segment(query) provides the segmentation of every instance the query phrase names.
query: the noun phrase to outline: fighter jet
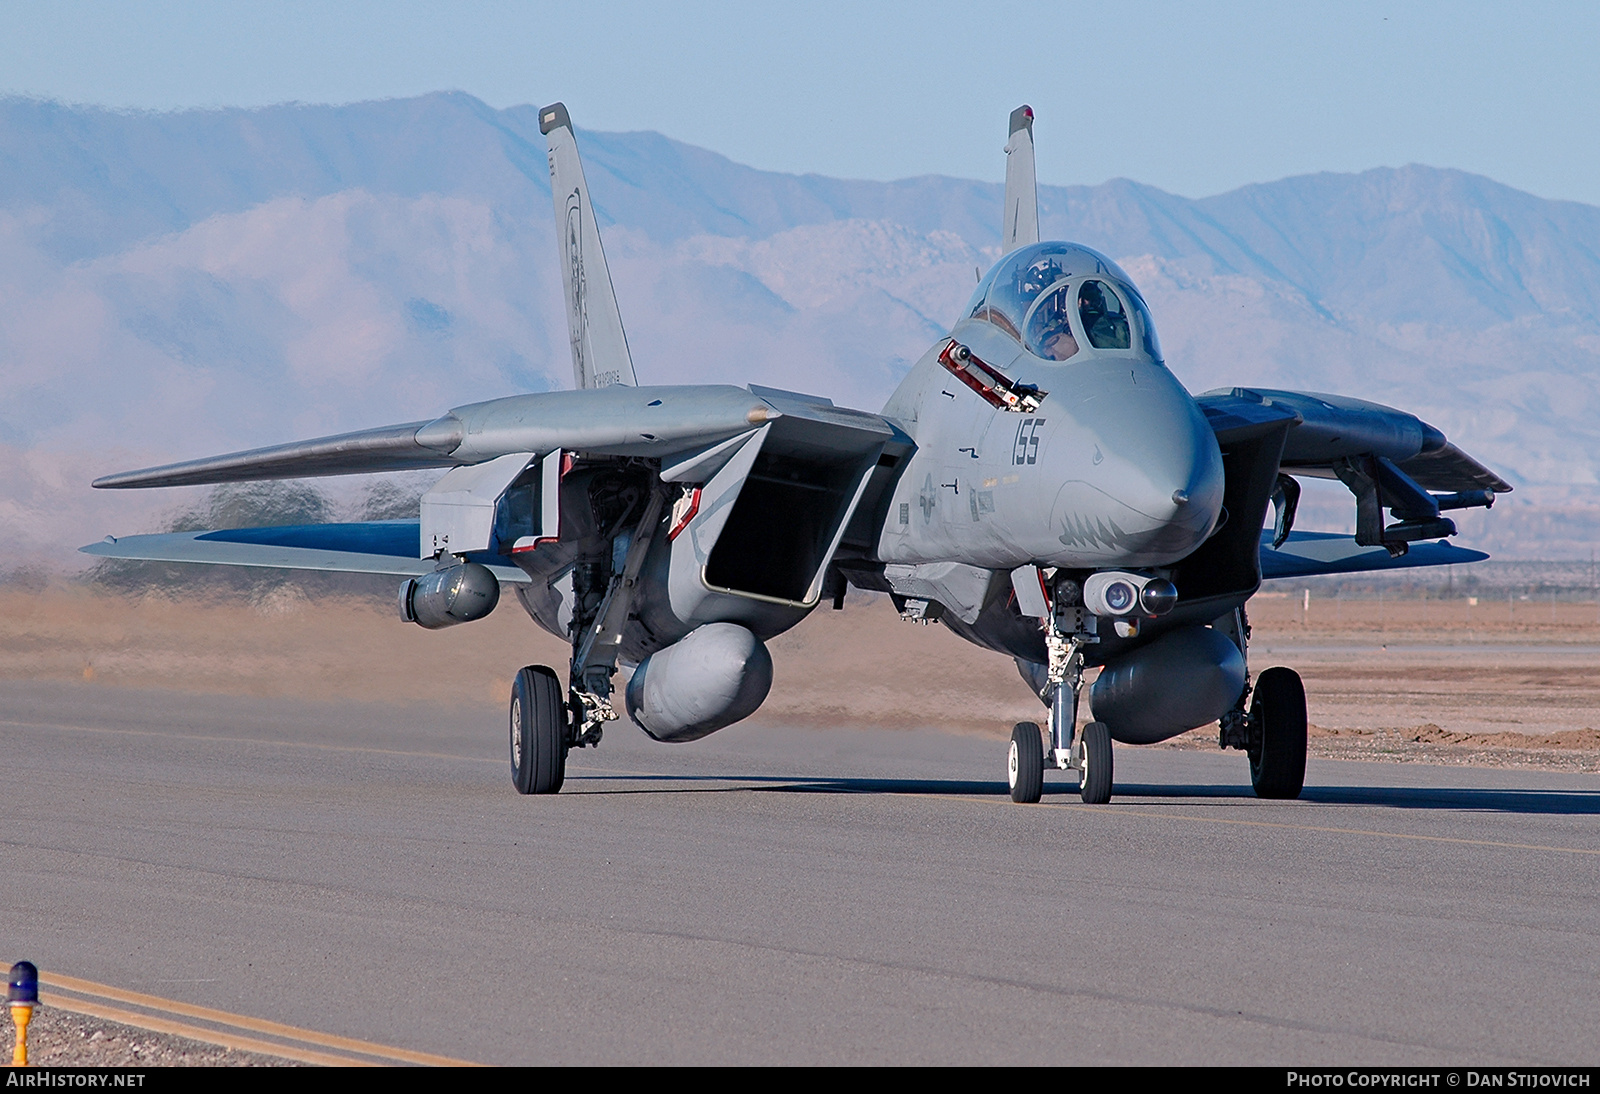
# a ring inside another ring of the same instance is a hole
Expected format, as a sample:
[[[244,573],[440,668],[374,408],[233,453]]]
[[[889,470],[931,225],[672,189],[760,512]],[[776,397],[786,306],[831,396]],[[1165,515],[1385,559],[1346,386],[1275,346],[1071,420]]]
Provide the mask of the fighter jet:
[[[1216,722],[1221,746],[1245,751],[1256,795],[1292,799],[1303,791],[1307,739],[1306,692],[1293,669],[1274,666],[1251,677],[1246,603],[1267,578],[1470,562],[1488,556],[1452,545],[1451,509],[1486,506],[1512,487],[1413,414],[1337,395],[1240,387],[1192,396],[1166,366],[1150,311],[1132,279],[1109,258],[1081,244],[1039,241],[1031,108],[1010,115],[1001,259],[982,278],[950,330],[917,361],[879,414],[836,406],[828,398],[762,386],[638,386],[568,112],[560,102],[543,110],[576,390],[500,397],[419,421],[106,476],[95,488],[159,487],[433,468],[447,470],[421,499],[419,519],[114,537],[82,550],[107,557],[398,575],[400,619],[430,629],[482,619],[509,588],[535,623],[571,644],[565,672],[536,664],[518,671],[509,699],[509,762],[515,789],[527,795],[560,791],[570,748],[595,747],[617,714],[616,673],[631,666],[621,704],[643,732],[662,742],[689,742],[752,715],[768,695],[774,667],[765,642],[799,623],[825,599],[841,608],[848,586],[884,594],[906,620],[939,623],[969,642],[1011,658],[1047,713],[1012,730],[1007,779],[1016,802],[1038,801],[1046,768],[1072,773],[1085,803],[1110,800],[1114,741],[1147,745]],[[1354,536],[1294,531],[1302,477],[1337,478],[1355,496]],[[1092,719],[1077,729],[1085,689]]]

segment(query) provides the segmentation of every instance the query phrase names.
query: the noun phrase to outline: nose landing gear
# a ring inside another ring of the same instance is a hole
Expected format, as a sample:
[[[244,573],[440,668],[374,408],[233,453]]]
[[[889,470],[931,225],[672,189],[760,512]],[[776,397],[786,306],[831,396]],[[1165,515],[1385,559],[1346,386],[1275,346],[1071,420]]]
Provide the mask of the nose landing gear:
[[[1080,796],[1086,804],[1104,804],[1110,801],[1113,782],[1113,759],[1109,729],[1102,721],[1086,724],[1081,739],[1075,740],[1086,645],[1098,643],[1096,618],[1080,605],[1067,605],[1065,596],[1058,596],[1056,605],[1046,618],[1046,645],[1049,657],[1047,679],[1041,695],[1050,705],[1049,729],[1050,747],[1046,755],[1040,740],[1040,727],[1034,723],[1018,723],[1013,730],[1007,775],[1014,802],[1037,803],[1042,793],[1043,767],[1078,771]]]
[[[1111,741],[1108,727],[1103,722],[1091,722],[1084,727],[1080,747],[1080,796],[1085,803],[1102,804],[1109,802],[1111,796],[1113,768]]]

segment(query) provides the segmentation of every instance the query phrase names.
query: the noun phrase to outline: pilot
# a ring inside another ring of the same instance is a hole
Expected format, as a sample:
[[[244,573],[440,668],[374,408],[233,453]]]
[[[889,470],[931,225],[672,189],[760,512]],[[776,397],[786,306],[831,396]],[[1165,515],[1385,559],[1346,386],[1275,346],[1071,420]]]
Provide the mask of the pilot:
[[[1094,342],[1096,338],[1097,328],[1105,323],[1107,310],[1102,288],[1097,282],[1089,281],[1082,286],[1079,295],[1080,314],[1086,331]]]
[[[1090,280],[1081,285],[1078,298],[1080,315],[1084,330],[1092,346],[1104,349],[1125,349],[1129,346],[1127,324],[1119,300],[1107,300],[1104,288],[1099,282]]]
[[[1065,271],[1054,256],[1046,255],[1020,270],[1017,276],[1017,294],[1024,302],[1029,301],[1039,293],[1065,276]]]
[[[1079,347],[1071,331],[1068,313],[1069,290],[1063,286],[1051,294],[1036,307],[1029,324],[1028,347],[1040,357],[1053,361],[1064,361],[1076,354]]]

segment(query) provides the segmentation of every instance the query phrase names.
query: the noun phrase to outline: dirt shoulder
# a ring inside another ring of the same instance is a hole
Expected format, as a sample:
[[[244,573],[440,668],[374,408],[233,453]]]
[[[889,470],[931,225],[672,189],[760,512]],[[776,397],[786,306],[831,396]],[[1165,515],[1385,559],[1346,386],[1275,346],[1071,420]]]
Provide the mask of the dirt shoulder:
[[[1465,602],[1319,601],[1285,596],[1252,600],[1252,671],[1283,663],[1302,673],[1309,698],[1314,756],[1600,771],[1600,614],[1594,604],[1470,605]],[[510,597],[485,621],[432,633],[398,621],[387,602],[342,598],[311,600],[289,589],[252,603],[106,595],[71,585],[38,590],[0,589],[0,678],[86,681],[96,687],[154,687],[214,693],[398,702],[422,701],[503,704],[515,669],[530,663],[561,665],[568,655],[564,644],[536,628]],[[755,721],[787,726],[854,724],[1005,736],[1017,720],[1040,720],[1043,712],[1007,658],[967,645],[941,626],[902,622],[885,599],[860,598],[838,613],[824,608],[773,642],[775,686]],[[1215,728],[1183,734],[1168,747],[1216,748]]]

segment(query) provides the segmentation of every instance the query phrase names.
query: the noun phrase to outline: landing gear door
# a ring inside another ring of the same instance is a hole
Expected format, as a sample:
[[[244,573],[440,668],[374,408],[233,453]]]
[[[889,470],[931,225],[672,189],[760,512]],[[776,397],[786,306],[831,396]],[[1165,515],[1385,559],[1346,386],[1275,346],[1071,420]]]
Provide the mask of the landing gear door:
[[[675,507],[670,533],[669,595],[675,613],[682,619],[689,619],[707,591],[700,578],[733,509],[735,502],[751,471],[771,428],[769,424],[753,432],[704,485],[683,484],[684,494]]]

